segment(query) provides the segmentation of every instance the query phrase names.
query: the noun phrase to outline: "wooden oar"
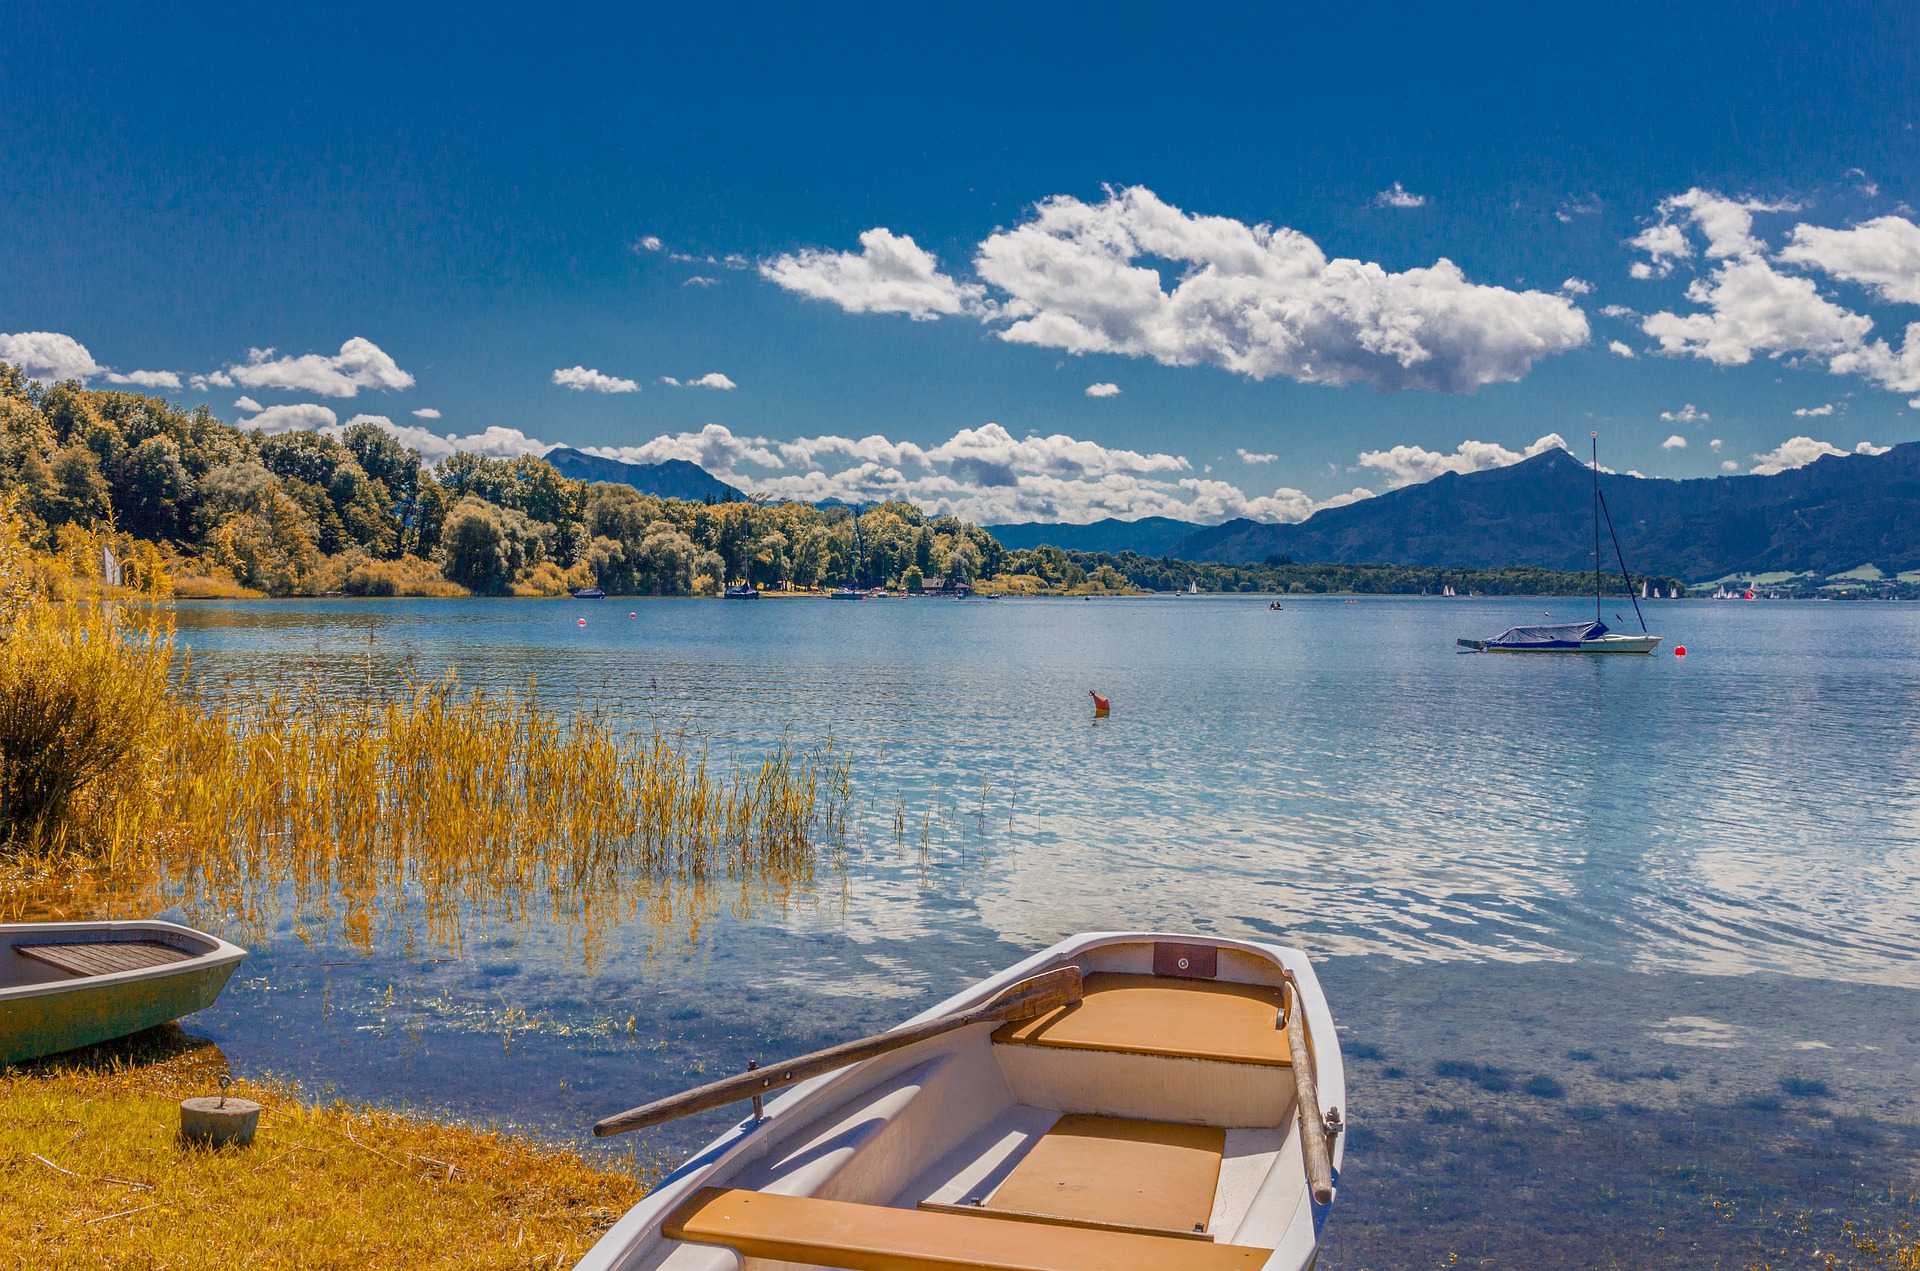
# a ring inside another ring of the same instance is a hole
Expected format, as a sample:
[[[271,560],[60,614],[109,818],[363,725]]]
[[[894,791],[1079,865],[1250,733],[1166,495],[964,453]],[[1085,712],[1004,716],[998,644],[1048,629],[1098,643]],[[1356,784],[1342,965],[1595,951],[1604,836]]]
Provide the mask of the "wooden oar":
[[[1331,1204],[1333,1196],[1333,1180],[1327,1120],[1321,1109],[1306,1029],[1304,996],[1292,970],[1284,970],[1283,975],[1292,997],[1287,1029],[1296,1084],[1296,1098],[1307,1176],[1315,1201],[1323,1205]]]
[[[778,1066],[745,1072],[601,1120],[592,1127],[595,1136],[604,1137],[644,1128],[772,1092],[825,1073],[971,1025],[1027,1019],[1061,1007],[1079,1004],[1082,997],[1082,974],[1076,965],[1051,970],[1014,984],[981,1005],[904,1028],[808,1054]]]

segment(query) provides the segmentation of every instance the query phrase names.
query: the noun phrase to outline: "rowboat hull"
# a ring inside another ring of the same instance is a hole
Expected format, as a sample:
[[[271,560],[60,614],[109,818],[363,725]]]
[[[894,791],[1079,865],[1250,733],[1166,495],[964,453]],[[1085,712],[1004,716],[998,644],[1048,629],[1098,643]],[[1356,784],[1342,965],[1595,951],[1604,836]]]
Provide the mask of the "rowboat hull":
[[[1103,932],[1070,938],[916,1016],[901,1028],[965,1011],[1041,971],[1078,965],[1088,987],[1083,1005],[1027,1025],[973,1025],[793,1086],[689,1159],[607,1233],[577,1266],[584,1271],[755,1271],[796,1264],[835,1267],[930,1265],[1009,1266],[1236,1266],[1271,1271],[1307,1271],[1330,1207],[1309,1191],[1297,1084],[1273,1009],[1291,972],[1318,1093],[1312,1124],[1347,1100],[1334,1024],[1306,956],[1297,949],[1209,937]],[[1217,1054],[1179,1028],[1157,1041],[1125,1014],[1126,1002],[1163,1001],[1231,1004],[1262,1055]],[[1120,1002],[1128,1043],[1119,1049],[1068,1035],[1074,1021],[1096,1020],[1095,1001]],[[1072,1213],[1048,1169],[1081,1170]],[[1165,1161],[1167,1172],[1127,1176],[1127,1165]],[[902,1252],[915,1240],[939,1252],[931,1263]],[[1336,1181],[1345,1136],[1333,1135],[1329,1150]],[[1056,1165],[1054,1155],[1077,1153],[1081,1162]]]
[[[187,1016],[212,1004],[247,951],[218,938],[166,921],[110,922],[0,924],[0,1063],[17,1063],[120,1037]],[[128,955],[135,950],[151,950],[150,965],[124,965],[141,959]],[[46,950],[54,950],[57,963],[44,960]],[[42,950],[42,957],[22,952],[22,948]]]

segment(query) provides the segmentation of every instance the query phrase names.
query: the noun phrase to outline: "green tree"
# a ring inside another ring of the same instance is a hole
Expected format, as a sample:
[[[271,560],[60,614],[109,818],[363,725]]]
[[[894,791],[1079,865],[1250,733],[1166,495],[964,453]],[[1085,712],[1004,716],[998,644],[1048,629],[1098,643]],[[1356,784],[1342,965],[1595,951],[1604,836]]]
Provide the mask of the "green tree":
[[[47,522],[54,525],[68,523],[87,525],[107,519],[111,510],[108,490],[97,456],[85,444],[68,444],[54,453],[49,464],[53,487],[47,502]]]
[[[112,493],[120,528],[143,539],[175,539],[190,517],[196,492],[194,482],[184,466],[178,442],[166,432],[158,432],[141,441],[124,455],[116,470]]]
[[[522,513],[469,496],[460,500],[449,513],[440,536],[440,561],[446,578],[479,594],[505,594],[523,569],[541,560],[542,542],[534,523]]]

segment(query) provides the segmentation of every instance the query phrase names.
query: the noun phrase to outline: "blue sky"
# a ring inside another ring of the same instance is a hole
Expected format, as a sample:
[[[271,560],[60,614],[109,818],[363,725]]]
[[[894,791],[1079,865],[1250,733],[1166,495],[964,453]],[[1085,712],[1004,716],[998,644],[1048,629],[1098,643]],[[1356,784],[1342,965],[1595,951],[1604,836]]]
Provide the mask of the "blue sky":
[[[0,62],[0,354],[103,385],[145,371],[159,393],[272,429],[382,416],[432,451],[450,434],[502,454],[562,442],[640,458],[690,456],[753,488],[802,496],[903,494],[987,520],[1162,514],[1295,518],[1328,500],[1520,456],[1542,437],[1600,431],[1608,464],[1659,476],[1706,476],[1920,438],[1920,213],[1920,10],[1911,5],[1412,6],[1366,12],[1034,6],[762,8],[96,6],[11,3]]]

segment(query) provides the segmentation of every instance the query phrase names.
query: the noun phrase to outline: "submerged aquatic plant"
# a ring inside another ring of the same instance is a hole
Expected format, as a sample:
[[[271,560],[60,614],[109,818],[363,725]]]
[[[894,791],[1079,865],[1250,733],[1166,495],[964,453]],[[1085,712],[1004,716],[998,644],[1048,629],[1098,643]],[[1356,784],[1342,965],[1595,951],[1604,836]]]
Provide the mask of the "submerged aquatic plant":
[[[610,923],[638,917],[690,937],[716,903],[786,898],[811,884],[820,847],[841,843],[850,799],[849,767],[831,748],[779,745],[756,764],[715,763],[683,732],[625,729],[614,715],[589,709],[553,711],[528,694],[468,692],[450,678],[345,700],[308,685],[257,695],[199,685],[175,653],[164,593],[69,595],[72,572],[32,548],[10,506],[0,503],[0,828],[8,886],[0,896],[0,918],[53,912],[140,913],[176,905],[261,931],[289,901],[304,929],[334,922],[353,945],[369,947],[377,929],[420,917],[429,940],[457,946],[470,922],[521,918],[534,903],[593,937]]]

